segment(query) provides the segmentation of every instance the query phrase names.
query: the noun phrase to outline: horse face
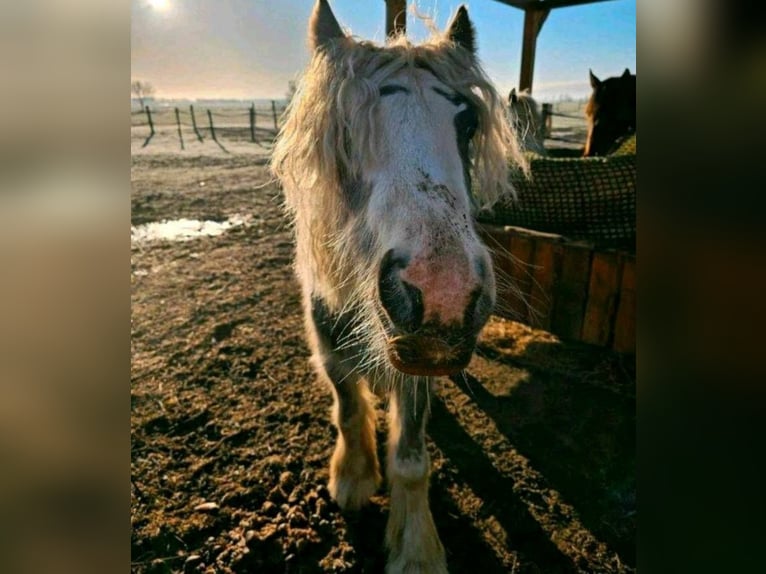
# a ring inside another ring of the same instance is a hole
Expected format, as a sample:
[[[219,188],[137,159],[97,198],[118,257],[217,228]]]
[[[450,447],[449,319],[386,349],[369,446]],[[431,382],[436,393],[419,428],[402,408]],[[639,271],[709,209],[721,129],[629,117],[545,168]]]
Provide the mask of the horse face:
[[[404,373],[425,376],[456,373],[468,365],[478,334],[494,306],[495,290],[491,259],[475,233],[471,217],[469,154],[474,142],[477,159],[477,204],[490,204],[502,191],[511,191],[507,176],[509,150],[522,167],[524,159],[509,127],[499,111],[498,99],[475,59],[474,29],[464,6],[459,9],[444,35],[421,50],[400,37],[381,47],[355,40],[344,33],[325,0],[318,0],[309,25],[309,43],[315,53],[303,82],[304,90],[290,114],[274,155],[275,172],[287,176],[286,201],[296,215],[298,269],[307,298],[326,301],[330,315],[348,317],[349,334],[343,344],[346,348],[360,341],[368,350],[369,364],[381,365],[386,355],[391,365]],[[320,94],[314,84],[324,86]]]
[[[369,192],[365,220],[378,248],[378,300],[388,341],[388,356],[395,368],[410,374],[429,375],[449,374],[467,367],[478,333],[490,315],[495,300],[494,277],[488,252],[478,239],[472,223],[468,149],[478,123],[477,114],[471,103],[425,69],[407,68],[386,78],[379,87],[379,100],[376,110],[373,148],[377,153],[364,161],[371,168],[362,177]]]
[[[607,155],[619,138],[635,130],[636,124],[636,75],[631,75],[627,69],[621,77],[608,78],[602,81],[591,73],[591,83],[593,90],[586,109],[586,114],[588,122],[588,135],[584,155],[589,156]]]

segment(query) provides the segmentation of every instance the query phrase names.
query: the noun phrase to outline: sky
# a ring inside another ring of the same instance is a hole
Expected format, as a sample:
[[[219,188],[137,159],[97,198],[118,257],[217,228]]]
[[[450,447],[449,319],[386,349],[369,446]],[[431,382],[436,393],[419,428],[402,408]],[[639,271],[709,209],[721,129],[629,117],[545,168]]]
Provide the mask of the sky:
[[[310,58],[306,44],[307,23],[315,0],[132,0],[131,47],[132,78],[149,82],[155,89],[157,98],[189,98],[284,99],[289,80],[296,78]],[[538,100],[553,101],[562,97],[585,97],[590,91],[588,72],[590,68],[600,79],[621,74],[626,67],[636,74],[636,0],[613,0],[552,10],[538,36],[533,93]],[[494,0],[416,0],[417,11],[432,17],[440,30],[444,28],[459,5],[465,3],[477,32],[478,56],[489,76],[503,95],[519,83],[524,12]],[[385,0],[330,0],[331,6],[342,28],[357,37],[381,42],[385,35]],[[407,33],[414,42],[428,37],[428,28],[408,13]]]

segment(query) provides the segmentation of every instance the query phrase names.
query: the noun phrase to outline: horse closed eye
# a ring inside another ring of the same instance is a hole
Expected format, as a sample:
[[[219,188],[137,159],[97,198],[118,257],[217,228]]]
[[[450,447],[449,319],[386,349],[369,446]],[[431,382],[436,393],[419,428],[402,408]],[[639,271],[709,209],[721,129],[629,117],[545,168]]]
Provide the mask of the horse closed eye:
[[[390,95],[401,92],[402,93],[409,93],[409,89],[403,86],[395,85],[388,85],[380,87],[379,92],[380,96],[382,97]]]

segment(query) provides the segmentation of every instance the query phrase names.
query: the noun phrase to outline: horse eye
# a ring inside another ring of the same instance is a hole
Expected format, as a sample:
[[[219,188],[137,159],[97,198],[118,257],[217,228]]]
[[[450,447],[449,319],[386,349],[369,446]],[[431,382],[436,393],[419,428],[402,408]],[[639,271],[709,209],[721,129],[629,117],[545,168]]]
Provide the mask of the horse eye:
[[[379,88],[379,93],[381,97],[390,95],[401,92],[402,93],[409,93],[409,90],[403,86],[395,85],[387,85]]]
[[[478,127],[479,119],[476,110],[471,106],[470,106],[458,113],[455,119],[455,123],[459,136],[465,137],[467,139],[471,139],[474,135]]]

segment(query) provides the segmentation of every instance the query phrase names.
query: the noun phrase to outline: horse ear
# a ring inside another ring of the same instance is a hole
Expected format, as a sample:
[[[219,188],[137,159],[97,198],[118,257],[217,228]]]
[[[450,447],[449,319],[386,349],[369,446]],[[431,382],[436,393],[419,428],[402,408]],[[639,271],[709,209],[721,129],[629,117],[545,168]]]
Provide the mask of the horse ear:
[[[449,25],[447,34],[448,38],[471,53],[475,55],[475,33],[473,25],[468,16],[467,8],[461,4]]]
[[[518,98],[515,86],[511,91],[509,95],[509,101],[510,103],[514,103],[516,102]]]
[[[626,67],[623,73],[622,77],[624,78],[628,78],[631,76],[629,68]]]
[[[593,73],[589,68],[590,83],[592,88],[596,89],[600,86],[601,82]]]
[[[310,49],[314,51],[323,46],[332,40],[346,37],[335,17],[327,1],[328,0],[317,0],[309,21],[309,36],[308,40]]]

